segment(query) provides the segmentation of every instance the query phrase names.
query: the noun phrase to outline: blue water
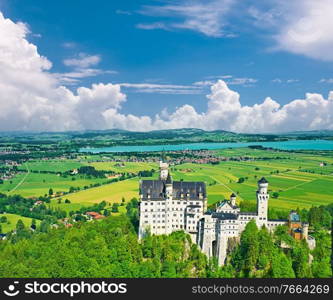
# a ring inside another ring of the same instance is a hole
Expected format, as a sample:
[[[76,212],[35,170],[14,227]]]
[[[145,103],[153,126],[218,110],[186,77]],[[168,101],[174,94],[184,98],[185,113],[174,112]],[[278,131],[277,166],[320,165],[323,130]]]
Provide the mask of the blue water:
[[[90,148],[81,148],[80,152],[100,153],[103,152],[142,152],[163,151],[194,150],[209,149],[207,150],[220,149],[233,148],[246,147],[250,145],[261,145],[261,146],[284,150],[333,150],[333,141],[321,140],[293,140],[289,141],[271,142],[267,142],[227,143],[194,143],[171,145],[160,145],[138,146],[116,146],[112,147]]]

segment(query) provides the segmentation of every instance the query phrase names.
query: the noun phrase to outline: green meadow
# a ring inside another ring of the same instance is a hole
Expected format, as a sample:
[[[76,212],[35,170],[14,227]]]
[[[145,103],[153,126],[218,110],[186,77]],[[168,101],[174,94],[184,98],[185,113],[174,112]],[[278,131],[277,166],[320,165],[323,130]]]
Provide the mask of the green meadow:
[[[49,193],[48,192],[51,187],[54,192],[61,192],[68,191],[70,187],[78,187],[82,188],[91,184],[107,182],[107,179],[99,178],[89,178],[80,175],[64,177],[54,174],[34,173],[30,172],[28,173],[21,173],[16,176],[11,180],[4,181],[4,183],[0,185],[0,192],[12,195],[15,194],[19,194],[25,197],[35,197],[42,196]]]
[[[59,172],[63,172],[71,170],[76,169],[83,165],[83,164],[77,161],[73,160],[58,159],[56,160],[47,160],[33,161],[29,161],[28,166],[31,172],[32,171],[48,171]]]
[[[5,216],[7,219],[7,223],[0,223],[3,232],[8,232],[16,228],[17,221],[20,219],[21,219],[26,227],[30,227],[32,222],[32,218],[31,218],[20,216],[13,214],[3,213],[5,214],[0,214],[0,218],[1,217]],[[36,220],[36,224],[39,225],[40,221],[41,220]]]
[[[317,155],[313,153],[292,153],[245,148],[225,149],[216,151],[217,155],[231,159],[217,165],[188,163],[175,166],[171,166],[171,172],[174,180],[195,181],[203,181],[207,183],[208,203],[211,204],[228,197],[233,192],[237,194],[238,201],[250,201],[255,203],[255,194],[257,187],[257,181],[264,175],[269,182],[270,200],[270,207],[283,209],[308,208],[314,205],[325,205],[333,202],[333,157],[328,155]],[[107,179],[89,178],[79,175],[66,178],[53,174],[32,173],[31,171],[65,171],[80,167],[82,165],[92,165],[98,170],[107,170],[124,173],[129,172],[137,172],[144,170],[158,169],[158,163],[127,162],[123,163],[93,161],[93,156],[86,160],[67,160],[35,161],[25,164],[30,173],[20,173],[10,181],[6,181],[0,185],[0,192],[15,194],[20,194],[27,197],[40,196],[48,193],[49,187],[56,191],[67,191],[72,186],[81,188],[96,183],[103,183]],[[60,204],[59,199],[53,199],[51,205],[68,211],[103,201],[111,203],[120,202],[123,197],[127,201],[134,197],[138,197],[139,177],[83,190],[63,196]],[[234,157],[241,157],[254,158],[249,160],[233,160]],[[64,204],[64,199],[69,199],[71,203]],[[271,197],[275,192],[279,194],[277,198]],[[238,183],[239,178],[244,178],[244,182]],[[320,166],[320,162],[325,162],[326,166]],[[156,179],[158,175],[156,171],[155,175]]]
[[[153,169],[158,170],[158,165],[154,163],[138,162],[126,162],[122,163],[112,162],[92,162],[88,164],[92,166],[97,170],[113,171],[119,173],[124,173],[131,172],[136,173],[140,171]]]

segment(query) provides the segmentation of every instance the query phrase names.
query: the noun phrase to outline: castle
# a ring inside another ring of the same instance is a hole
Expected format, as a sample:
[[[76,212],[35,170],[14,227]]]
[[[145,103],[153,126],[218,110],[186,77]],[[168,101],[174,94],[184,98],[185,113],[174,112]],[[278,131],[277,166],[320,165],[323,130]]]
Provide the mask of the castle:
[[[265,178],[261,178],[258,182],[258,189],[256,193],[257,205],[257,212],[241,212],[239,207],[236,204],[236,195],[232,193],[229,200],[225,200],[219,203],[213,211],[207,209],[207,197],[206,186],[204,182],[195,182],[173,181],[167,163],[160,161],[160,178],[157,180],[142,180],[140,183],[140,203],[139,240],[148,232],[156,235],[165,234],[169,234],[174,231],[183,230],[189,234],[193,242],[197,244],[208,257],[216,257],[220,265],[224,265],[227,255],[229,242],[233,239],[237,241],[248,222],[254,220],[259,229],[264,225],[269,231],[273,231],[278,225],[288,225],[290,234],[297,239],[306,239],[310,248],[314,248],[315,244],[315,240],[308,234],[308,224],[301,222],[297,213],[293,211],[290,214],[288,220],[268,220],[268,203],[269,199],[268,186],[268,182]]]

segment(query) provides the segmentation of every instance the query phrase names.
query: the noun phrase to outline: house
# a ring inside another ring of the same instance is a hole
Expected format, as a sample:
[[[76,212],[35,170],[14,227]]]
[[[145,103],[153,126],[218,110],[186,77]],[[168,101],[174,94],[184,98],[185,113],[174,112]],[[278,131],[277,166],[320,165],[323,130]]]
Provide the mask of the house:
[[[106,217],[96,212],[86,212],[86,214],[85,215],[90,219],[96,220],[105,218]]]

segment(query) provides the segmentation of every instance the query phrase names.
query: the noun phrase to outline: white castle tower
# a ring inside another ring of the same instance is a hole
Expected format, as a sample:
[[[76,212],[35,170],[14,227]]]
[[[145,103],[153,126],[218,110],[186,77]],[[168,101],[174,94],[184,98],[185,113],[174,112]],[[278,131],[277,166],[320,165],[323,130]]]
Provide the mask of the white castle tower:
[[[166,163],[162,161],[160,161],[160,180],[166,180],[168,176],[168,167],[169,167],[168,163]]]
[[[263,225],[267,226],[267,222],[268,218],[267,219],[268,211],[268,202],[269,198],[268,189],[268,182],[263,176],[258,182],[258,190],[256,195],[257,199],[257,215],[258,213],[257,220],[257,225],[260,229]]]
[[[233,208],[234,207],[236,206],[236,196],[233,192],[230,197],[230,202]]]

